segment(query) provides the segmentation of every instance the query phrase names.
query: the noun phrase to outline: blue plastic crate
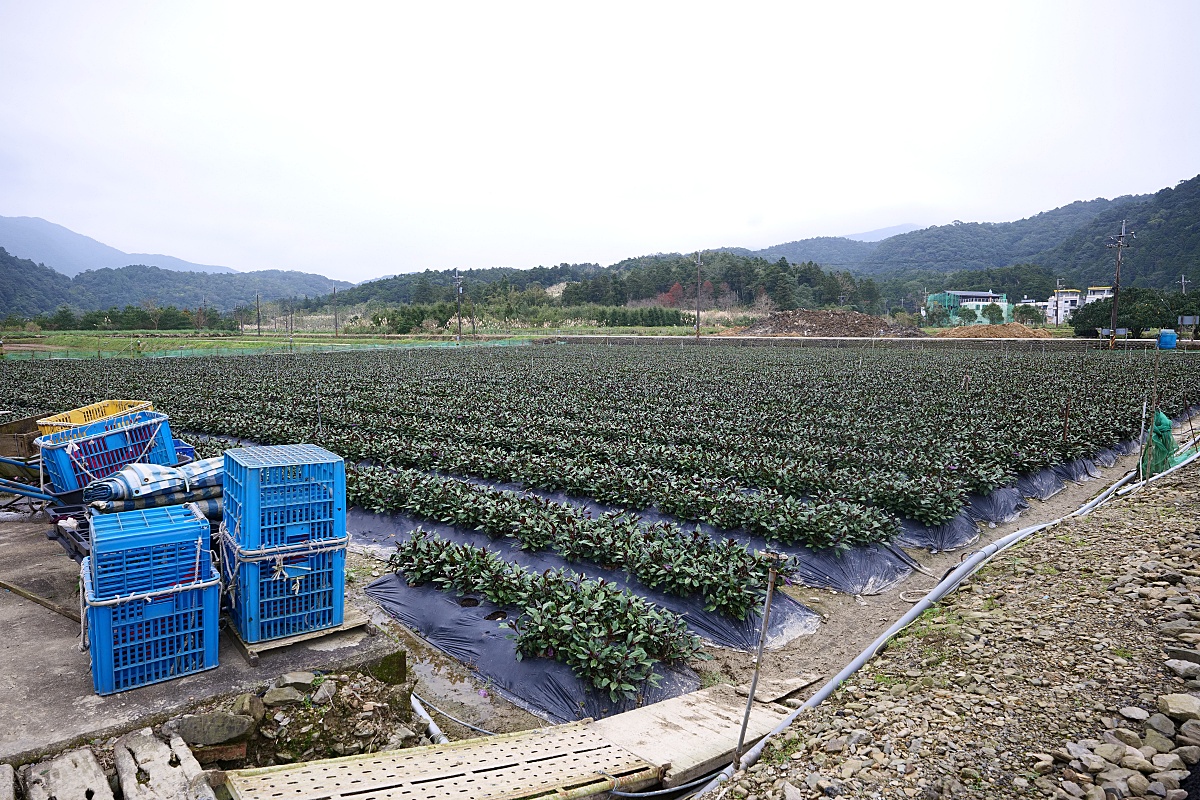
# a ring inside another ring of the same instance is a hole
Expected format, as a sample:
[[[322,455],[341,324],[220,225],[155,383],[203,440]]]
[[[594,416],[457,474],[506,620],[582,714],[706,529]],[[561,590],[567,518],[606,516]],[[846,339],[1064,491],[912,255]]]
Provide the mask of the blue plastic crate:
[[[178,505],[116,513],[90,515],[91,531],[91,578],[96,598],[102,599],[169,588],[176,585],[193,583],[212,572],[211,528],[208,520],[191,506]]]
[[[243,641],[254,643],[340,626],[344,620],[345,570],[346,547],[314,553],[305,552],[284,556],[280,565],[274,559],[263,561],[241,561],[237,550],[226,543],[223,552],[223,575],[226,585],[226,606]]]
[[[220,585],[177,591],[159,596],[110,606],[90,605],[98,600],[93,594],[89,562],[85,559],[81,574],[88,606],[87,610],[93,683],[97,694],[106,695],[215,668],[218,664],[218,627],[220,596]],[[219,576],[213,570],[208,578],[215,581]]]
[[[51,483],[58,492],[67,492],[82,488],[92,481],[105,478],[130,463],[138,462],[173,466],[178,463],[168,419],[165,414],[149,411],[140,411],[112,417],[40,437],[34,441],[41,450],[42,460]]]
[[[309,444],[229,449],[224,453],[223,509],[226,526],[241,549],[248,551],[344,538],[346,534],[346,490],[345,465],[342,458],[320,447]]]
[[[195,460],[195,447],[180,439],[173,439],[173,445],[176,453],[177,459],[179,463]]]

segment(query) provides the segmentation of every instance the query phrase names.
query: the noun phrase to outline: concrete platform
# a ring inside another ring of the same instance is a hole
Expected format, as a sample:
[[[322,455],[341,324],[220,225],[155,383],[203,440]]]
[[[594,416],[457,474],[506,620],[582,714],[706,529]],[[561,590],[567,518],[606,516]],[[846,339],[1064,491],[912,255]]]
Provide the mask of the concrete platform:
[[[0,590],[0,739],[0,761],[23,763],[83,740],[111,736],[156,723],[209,699],[261,688],[283,672],[303,670],[331,671],[385,654],[396,646],[385,636],[369,636],[361,629],[294,645],[262,654],[259,666],[249,667],[227,636],[222,635],[218,669],[101,698],[93,692],[89,654],[79,651],[79,624],[12,592]],[[50,523],[0,521],[0,579],[68,609],[78,609],[78,567],[59,546],[44,537]]]

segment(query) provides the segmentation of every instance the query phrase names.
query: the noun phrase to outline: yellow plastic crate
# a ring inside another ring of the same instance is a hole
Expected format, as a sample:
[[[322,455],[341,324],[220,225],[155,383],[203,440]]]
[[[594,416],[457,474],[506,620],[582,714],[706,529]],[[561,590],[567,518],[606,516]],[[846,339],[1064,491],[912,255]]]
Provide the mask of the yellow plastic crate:
[[[38,420],[37,424],[42,435],[48,435],[119,415],[139,411],[154,411],[153,405],[150,401],[130,400],[107,400]]]

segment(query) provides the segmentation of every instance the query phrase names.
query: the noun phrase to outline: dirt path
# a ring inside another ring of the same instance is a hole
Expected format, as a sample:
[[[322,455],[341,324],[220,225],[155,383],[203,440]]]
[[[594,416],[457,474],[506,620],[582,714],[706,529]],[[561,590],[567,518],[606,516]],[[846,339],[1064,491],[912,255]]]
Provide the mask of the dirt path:
[[[944,573],[958,564],[969,553],[988,543],[1025,527],[1059,518],[1075,510],[1136,467],[1138,455],[1132,454],[1119,459],[1112,467],[1101,470],[1102,477],[1079,484],[1068,483],[1065,489],[1046,501],[1030,500],[1030,507],[1016,521],[985,529],[978,542],[961,550],[933,555],[923,550],[906,550],[933,576],[915,572],[895,589],[876,596],[860,597],[800,586],[784,587],[785,593],[823,615],[822,624],[814,634],[801,637],[783,648],[765,653],[761,679],[786,678],[809,672],[821,675],[823,680],[812,687],[813,691],[844,667],[937,583]],[[752,657],[737,651],[708,648],[714,657],[711,662],[694,664],[698,671],[710,673],[709,681],[720,679],[738,684],[750,680],[753,668]]]

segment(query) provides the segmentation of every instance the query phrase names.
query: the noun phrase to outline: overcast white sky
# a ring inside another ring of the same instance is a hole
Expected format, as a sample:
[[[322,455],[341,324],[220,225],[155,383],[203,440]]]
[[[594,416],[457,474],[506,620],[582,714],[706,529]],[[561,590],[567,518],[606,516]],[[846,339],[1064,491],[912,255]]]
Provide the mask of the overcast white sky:
[[[515,266],[591,261],[606,264],[632,255],[722,246],[760,247],[813,236],[845,234],[907,222],[1011,221],[1079,199],[1156,191],[1200,172],[1200,2],[1036,2],[536,3],[73,2],[0,0],[0,216],[40,216],[129,252],[156,252],[237,269],[295,268],[353,281],[425,268]]]

